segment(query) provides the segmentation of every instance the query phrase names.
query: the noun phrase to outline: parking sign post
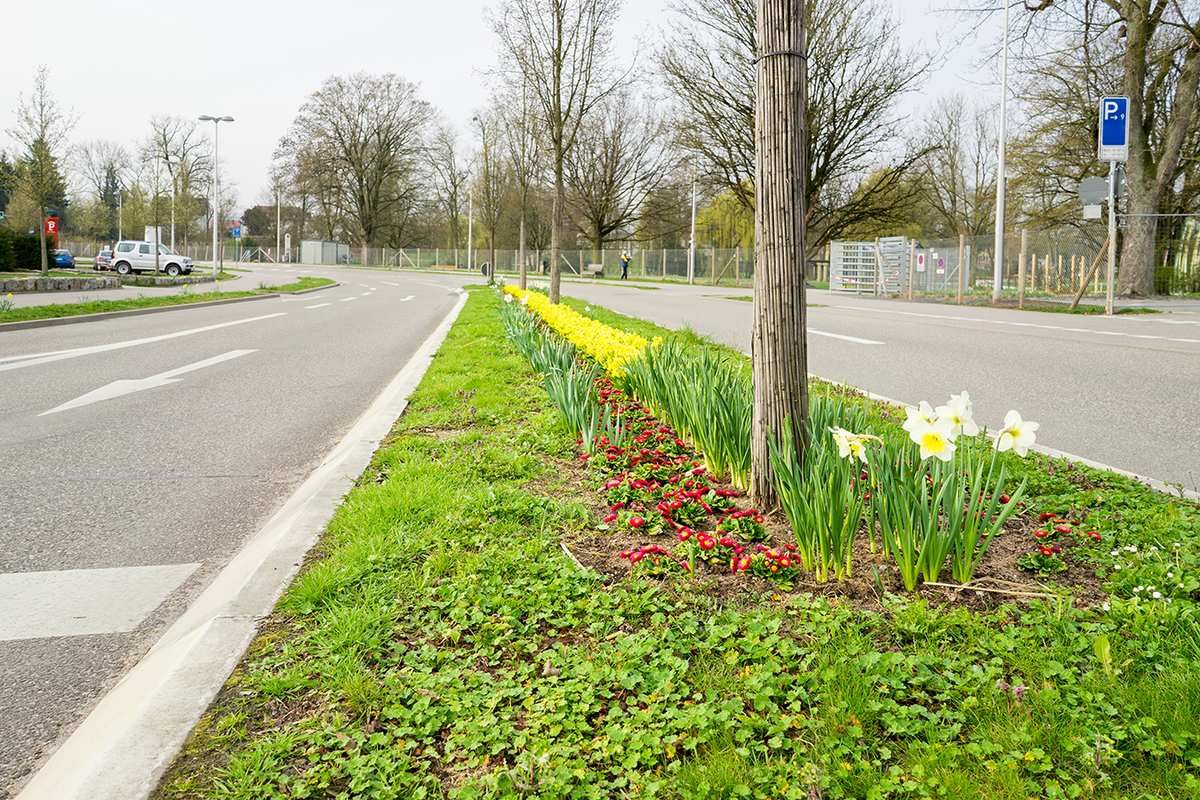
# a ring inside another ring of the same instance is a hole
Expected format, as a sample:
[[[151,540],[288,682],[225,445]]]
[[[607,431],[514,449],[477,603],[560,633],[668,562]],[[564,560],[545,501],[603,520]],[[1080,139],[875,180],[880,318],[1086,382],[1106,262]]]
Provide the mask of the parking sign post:
[[[1117,162],[1127,161],[1129,153],[1129,130],[1128,97],[1103,97],[1100,102],[1098,159],[1110,162],[1110,170],[1108,182],[1109,218],[1109,263],[1106,298],[1106,314],[1111,315],[1114,292],[1116,257],[1116,219],[1115,204],[1117,197]]]

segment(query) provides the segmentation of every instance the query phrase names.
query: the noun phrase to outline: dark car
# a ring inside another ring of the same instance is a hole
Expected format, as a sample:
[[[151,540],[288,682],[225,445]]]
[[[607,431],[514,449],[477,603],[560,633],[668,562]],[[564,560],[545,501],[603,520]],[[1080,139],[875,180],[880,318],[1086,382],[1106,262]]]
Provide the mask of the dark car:
[[[102,250],[95,256],[93,270],[112,270],[112,256],[113,254],[111,250]]]
[[[74,257],[69,250],[63,249],[55,249],[53,253],[55,261],[55,267],[61,269],[74,269],[76,265]]]

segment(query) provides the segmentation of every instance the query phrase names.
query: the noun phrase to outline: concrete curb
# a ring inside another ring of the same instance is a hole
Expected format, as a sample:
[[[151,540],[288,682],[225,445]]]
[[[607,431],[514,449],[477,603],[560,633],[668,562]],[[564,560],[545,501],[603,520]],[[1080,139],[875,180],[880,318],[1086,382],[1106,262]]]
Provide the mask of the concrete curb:
[[[242,549],[197,600],[99,704],[18,795],[18,800],[139,800],[148,797],[256,635],[259,622],[270,613],[355,479],[360,475],[403,411],[464,305],[469,294],[461,290],[457,305],[334,449],[272,519]]]

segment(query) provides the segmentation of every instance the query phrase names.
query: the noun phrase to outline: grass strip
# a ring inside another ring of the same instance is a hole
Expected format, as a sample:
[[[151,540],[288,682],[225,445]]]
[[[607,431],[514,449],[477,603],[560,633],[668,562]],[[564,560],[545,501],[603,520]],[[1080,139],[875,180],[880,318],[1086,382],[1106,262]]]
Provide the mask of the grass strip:
[[[227,291],[193,292],[187,289],[176,295],[118,300],[90,300],[78,303],[45,305],[6,309],[4,299],[0,299],[0,323],[58,318],[150,308],[180,306],[214,301],[256,296],[265,293],[293,293],[338,284],[334,279],[304,277],[291,283],[277,286],[269,286],[261,283],[257,290],[231,292]]]
[[[475,291],[404,415],[330,524],[321,543],[159,788],[158,798],[661,797],[867,798],[1194,797],[1200,790],[1200,625],[1194,604],[1115,600],[1107,612],[1076,610],[1064,599],[979,613],[893,597],[879,614],[804,596],[709,597],[682,577],[607,582],[577,568],[558,546],[560,534],[594,525],[580,500],[590,488],[566,481],[574,443],[558,433],[537,379],[503,336],[492,292]],[[1053,503],[1073,501],[1078,472],[1052,462],[1041,485]],[[1179,536],[1187,553],[1195,549],[1195,522],[1175,506],[1176,525],[1146,524],[1155,536]],[[1132,486],[1109,490],[1132,516],[1143,502],[1166,514]],[[1122,528],[1127,541],[1149,537],[1140,518]]]

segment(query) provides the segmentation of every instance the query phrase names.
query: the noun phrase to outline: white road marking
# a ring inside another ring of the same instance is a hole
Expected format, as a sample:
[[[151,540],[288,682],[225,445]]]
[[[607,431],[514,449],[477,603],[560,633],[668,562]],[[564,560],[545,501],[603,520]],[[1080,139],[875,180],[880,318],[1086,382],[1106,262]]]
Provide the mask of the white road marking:
[[[373,288],[372,290],[361,294],[360,296],[369,296],[374,290]]]
[[[875,345],[881,345],[885,343],[883,342],[859,338],[845,335],[841,335],[819,331],[809,328],[807,333],[816,335],[845,340],[857,343]]]
[[[322,303],[305,307],[305,309],[314,309],[329,306],[332,304],[327,302],[328,303]]]
[[[159,336],[63,351],[60,351],[2,358],[0,361],[15,361],[22,359],[16,363],[0,364],[0,371],[4,371],[87,355],[121,349],[185,336],[286,315],[286,311],[267,315],[176,332]]]
[[[257,351],[253,350],[236,350],[144,379],[126,380],[119,380],[77,398],[39,415],[43,416],[83,406],[132,393],[171,384],[180,381],[176,376],[224,362]]]
[[[1014,327],[1036,328],[1045,330],[1082,333],[1094,335],[1170,341],[1190,342],[1195,340],[1173,339],[1159,335],[1134,334],[1126,332],[1068,326],[1021,322],[1006,320],[988,319],[938,314],[847,306],[830,306],[834,308],[863,311],[871,313],[885,313],[960,322],[1003,325]],[[1194,324],[1189,321],[1157,320],[1153,322],[1166,322],[1174,324]]]
[[[131,632],[201,565],[193,564],[6,574],[0,575],[0,641]]]
[[[351,301],[357,299],[356,297],[352,296],[350,297],[343,298],[342,297],[341,302]]]
[[[384,284],[398,287],[401,284],[385,281],[383,281]]]
[[[400,299],[400,302],[405,302],[415,298],[415,296],[411,295],[408,296]]]

